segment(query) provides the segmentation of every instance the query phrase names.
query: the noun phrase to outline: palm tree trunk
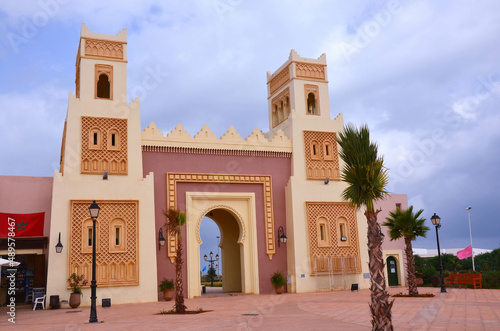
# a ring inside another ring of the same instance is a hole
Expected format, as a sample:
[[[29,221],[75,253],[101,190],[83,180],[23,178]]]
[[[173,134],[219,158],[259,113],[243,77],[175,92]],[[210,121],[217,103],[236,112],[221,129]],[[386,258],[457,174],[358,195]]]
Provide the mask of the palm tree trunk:
[[[371,280],[371,302],[370,307],[372,314],[372,330],[393,330],[391,315],[391,309],[394,301],[389,301],[389,295],[386,290],[386,282],[384,274],[384,268],[385,266],[381,247],[382,243],[381,229],[379,224],[377,222],[377,216],[380,210],[374,212],[366,210],[365,214],[368,222],[368,242],[369,264],[369,269]]]
[[[182,256],[182,239],[180,229],[179,230],[175,261],[176,273],[176,288],[175,309],[176,313],[181,313],[181,314],[185,313],[187,308],[184,304],[183,286],[182,275],[182,267],[183,263]]]
[[[405,243],[406,245],[405,250],[407,261],[407,275],[409,290],[409,295],[412,296],[418,296],[418,290],[416,281],[415,270],[415,265],[413,255],[411,238],[409,236],[405,236]]]

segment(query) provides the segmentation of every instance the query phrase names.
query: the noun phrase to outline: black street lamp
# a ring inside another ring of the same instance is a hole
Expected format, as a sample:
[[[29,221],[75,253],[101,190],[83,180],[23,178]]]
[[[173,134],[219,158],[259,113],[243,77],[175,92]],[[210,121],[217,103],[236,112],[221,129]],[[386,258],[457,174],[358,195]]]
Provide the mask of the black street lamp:
[[[89,208],[90,215],[93,221],[92,242],[92,269],[91,292],[91,305],[89,323],[94,323],[98,322],[96,310],[96,286],[97,288],[96,279],[96,221],[98,217],[100,209],[95,200],[92,203]]]
[[[213,257],[213,253],[212,251],[208,254],[210,255],[210,259],[207,259],[207,255],[205,253],[204,258],[204,260],[210,263],[210,266],[213,270],[214,266],[214,262],[218,261],[219,259],[219,255],[217,254],[214,260]],[[213,283],[214,279],[213,277],[213,273],[211,273],[211,287],[213,287]]]
[[[440,222],[440,217],[434,213],[434,214],[431,218],[432,224],[435,225],[436,231],[437,244],[438,250],[439,266],[440,270],[441,286],[441,293],[445,293],[447,292],[445,287],[443,273],[442,261],[441,259],[440,248],[438,230],[441,227]]]

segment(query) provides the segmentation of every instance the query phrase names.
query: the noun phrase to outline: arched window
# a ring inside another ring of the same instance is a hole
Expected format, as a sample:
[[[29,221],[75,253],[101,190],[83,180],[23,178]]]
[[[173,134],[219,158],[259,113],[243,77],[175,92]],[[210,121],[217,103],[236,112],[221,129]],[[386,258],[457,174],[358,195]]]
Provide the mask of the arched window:
[[[97,98],[110,99],[110,84],[108,75],[104,74],[100,74],[99,77],[97,84]]]
[[[332,145],[329,141],[325,141],[323,145],[323,151],[324,159],[327,160],[333,160],[333,152]]]
[[[82,227],[82,253],[92,253],[93,241],[93,223],[92,219],[88,219],[83,222]],[[96,226],[96,251],[100,250],[99,249],[99,225],[97,221]]]
[[[314,93],[309,93],[307,99],[307,110],[308,114],[317,114],[316,100],[315,97]]]
[[[99,129],[97,128],[92,128],[89,132],[89,149],[92,150],[101,150],[102,148],[101,137],[101,133]]]
[[[272,121],[273,127],[277,126],[279,124],[278,121],[278,112],[277,105],[274,105],[273,110],[272,117]]]
[[[339,246],[345,246],[350,244],[350,239],[348,223],[346,218],[342,217],[339,217],[337,221],[338,241]]]
[[[290,111],[290,106],[289,97],[287,96],[285,100],[284,111],[284,119],[287,119],[289,117]]]
[[[330,246],[330,237],[328,223],[327,219],[323,217],[321,217],[317,219],[317,233],[318,247],[326,247]]]
[[[109,235],[109,251],[113,253],[124,252],[126,251],[126,225],[124,219],[115,219],[110,222]]]
[[[120,142],[121,144],[120,138],[120,134],[118,130],[114,129],[110,129],[108,132],[107,139],[107,149],[110,150],[120,150]]]
[[[316,159],[320,159],[320,153],[321,153],[319,148],[319,144],[316,140],[312,140],[311,143],[310,149],[311,159],[318,160]]]

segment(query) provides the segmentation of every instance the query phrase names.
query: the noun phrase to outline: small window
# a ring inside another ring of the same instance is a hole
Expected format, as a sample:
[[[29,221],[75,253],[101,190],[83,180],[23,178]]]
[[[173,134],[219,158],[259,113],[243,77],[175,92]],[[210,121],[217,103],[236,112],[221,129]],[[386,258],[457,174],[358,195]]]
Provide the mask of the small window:
[[[88,246],[91,247],[92,247],[93,232],[93,228],[88,228]]]
[[[112,136],[112,146],[116,146],[116,134],[113,133]]]
[[[101,143],[101,133],[99,129],[94,127],[94,128],[91,129],[89,133],[89,141],[88,145],[90,150],[99,150],[102,148]]]
[[[338,230],[338,242],[339,246],[344,246],[349,245],[349,233],[348,224],[346,219],[342,217],[340,217],[337,222]]]
[[[324,147],[324,159],[327,160],[333,160],[333,152],[332,145],[329,141],[325,141],[323,145]]]
[[[110,150],[120,150],[120,134],[118,130],[116,129],[110,129],[107,134],[107,149]]]
[[[320,217],[317,221],[317,226],[318,234],[317,232],[318,247],[329,247],[330,245],[329,235],[328,226],[328,221],[325,217]]]
[[[317,154],[316,147],[317,146],[313,144],[312,148],[313,146],[313,155],[316,156]]]
[[[401,203],[396,203],[396,209],[401,209]]]
[[[310,147],[311,158],[316,160],[319,159],[320,159],[320,155],[319,144],[317,141],[313,140]]]
[[[120,245],[120,238],[121,240],[120,233],[120,227],[116,227],[115,230],[116,234],[115,232],[115,245],[118,246]]]
[[[329,149],[329,145],[325,145],[325,155],[328,156],[330,155],[329,152],[330,154]]]

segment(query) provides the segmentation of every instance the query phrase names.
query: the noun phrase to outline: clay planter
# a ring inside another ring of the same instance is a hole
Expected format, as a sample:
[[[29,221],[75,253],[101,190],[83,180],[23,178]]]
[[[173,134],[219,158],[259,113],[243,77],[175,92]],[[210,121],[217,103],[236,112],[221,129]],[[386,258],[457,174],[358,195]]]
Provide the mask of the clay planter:
[[[171,301],[175,296],[175,289],[168,289],[163,292],[163,296],[165,301]]]
[[[78,308],[81,303],[81,294],[79,293],[71,293],[70,296],[69,304],[71,308]]]
[[[424,283],[423,278],[419,277],[418,278],[417,276],[416,281],[417,286],[422,286]]]
[[[284,293],[285,289],[285,285],[281,285],[283,286],[277,287],[275,289],[276,294],[280,294]]]

